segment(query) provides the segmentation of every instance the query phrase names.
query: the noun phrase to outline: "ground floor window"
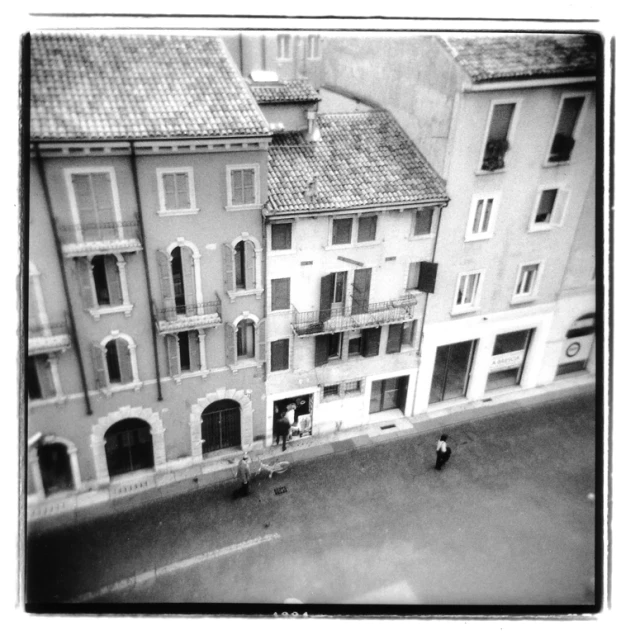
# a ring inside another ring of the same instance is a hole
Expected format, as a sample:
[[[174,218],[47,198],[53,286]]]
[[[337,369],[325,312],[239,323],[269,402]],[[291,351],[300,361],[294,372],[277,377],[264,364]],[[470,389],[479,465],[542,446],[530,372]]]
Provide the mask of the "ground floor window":
[[[436,352],[429,403],[431,404],[466,396],[475,350],[475,340],[439,346]]]
[[[143,420],[133,418],[120,421],[109,428],[105,435],[105,445],[108,469],[110,477],[148,468],[153,468],[154,464],[152,436],[149,424]]]
[[[376,380],[372,384],[369,413],[371,414],[396,408],[400,409],[404,414],[409,376],[402,376],[383,380]]]
[[[64,444],[60,443],[43,444],[38,449],[38,459],[44,491],[46,496],[63,491],[73,490],[74,486],[70,461],[67,448]]]
[[[528,349],[533,333],[533,329],[506,333],[496,336],[486,387],[486,391],[506,387],[519,385],[526,360]]]
[[[241,411],[240,406],[236,401],[225,399],[214,402],[206,407],[201,416],[202,423],[203,455],[218,450],[241,446]]]
[[[582,316],[573,323],[566,334],[556,373],[557,376],[565,375],[584,371],[587,367],[593,347],[595,335],[595,313],[590,313]]]

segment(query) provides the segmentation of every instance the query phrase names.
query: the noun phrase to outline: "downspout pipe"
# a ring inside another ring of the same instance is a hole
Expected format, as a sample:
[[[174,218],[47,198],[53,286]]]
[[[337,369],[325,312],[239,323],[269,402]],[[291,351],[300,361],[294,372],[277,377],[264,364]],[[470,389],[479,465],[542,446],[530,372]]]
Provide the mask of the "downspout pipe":
[[[160,376],[155,312],[153,304],[146,238],[143,221],[139,183],[136,159],[135,147],[133,141],[129,139],[130,153],[130,158],[136,202],[136,216],[140,232],[140,238],[143,249],[143,256],[145,279],[149,309],[149,314],[151,326],[151,333],[153,345],[155,372],[156,376],[157,396],[158,402],[163,400]]]
[[[425,293],[425,305],[421,324],[420,339],[417,353],[418,361],[418,366],[416,376],[416,391],[413,397],[413,403],[411,415],[414,417],[416,400],[417,396],[418,380],[422,355],[423,335],[426,320],[428,300],[429,293]],[[437,223],[431,262],[435,262],[435,259],[440,226],[443,209],[448,205],[448,201],[440,207]]]
[[[86,414],[91,415],[93,414],[79,341],[73,308],[71,302],[69,287],[61,244],[55,217],[53,211],[52,202],[45,171],[44,165],[44,161],[40,152],[39,143],[34,143],[37,167],[43,190],[47,212],[53,234],[57,257],[61,272],[63,287],[68,313],[69,326],[71,334],[71,339],[76,356],[83,390]]]

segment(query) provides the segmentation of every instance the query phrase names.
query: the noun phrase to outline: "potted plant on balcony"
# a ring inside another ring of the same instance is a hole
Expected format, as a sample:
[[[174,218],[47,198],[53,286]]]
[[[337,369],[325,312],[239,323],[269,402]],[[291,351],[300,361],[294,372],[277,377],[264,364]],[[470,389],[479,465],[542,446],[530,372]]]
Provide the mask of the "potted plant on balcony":
[[[575,140],[571,136],[563,134],[556,134],[553,141],[549,160],[552,162],[562,162],[570,160],[571,153],[575,144]]]
[[[487,171],[493,171],[504,168],[504,157],[509,148],[509,142],[505,139],[500,140],[489,140],[487,143],[483,160],[482,170]]]

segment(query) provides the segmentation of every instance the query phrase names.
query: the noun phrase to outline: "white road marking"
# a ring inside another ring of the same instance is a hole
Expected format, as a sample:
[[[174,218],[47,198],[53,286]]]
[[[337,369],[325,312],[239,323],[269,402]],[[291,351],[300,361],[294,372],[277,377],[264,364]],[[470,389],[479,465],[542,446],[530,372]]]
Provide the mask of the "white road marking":
[[[157,577],[176,572],[192,566],[247,549],[268,542],[282,538],[279,533],[273,533],[232,545],[190,558],[162,566],[106,586],[96,591],[88,592],[69,601],[73,603],[85,602],[106,594],[124,590],[133,586],[153,580]]]

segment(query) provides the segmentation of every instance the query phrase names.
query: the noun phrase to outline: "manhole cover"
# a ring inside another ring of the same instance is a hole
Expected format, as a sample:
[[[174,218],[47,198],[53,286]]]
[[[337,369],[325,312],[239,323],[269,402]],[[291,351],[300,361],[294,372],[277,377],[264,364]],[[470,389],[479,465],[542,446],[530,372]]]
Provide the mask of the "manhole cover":
[[[274,488],[274,491],[275,495],[279,495],[283,494],[287,492],[287,490],[286,486],[284,486],[280,487]]]
[[[392,429],[390,428],[395,428],[396,426],[395,424],[391,424],[389,425],[388,425],[380,427],[381,430]]]

